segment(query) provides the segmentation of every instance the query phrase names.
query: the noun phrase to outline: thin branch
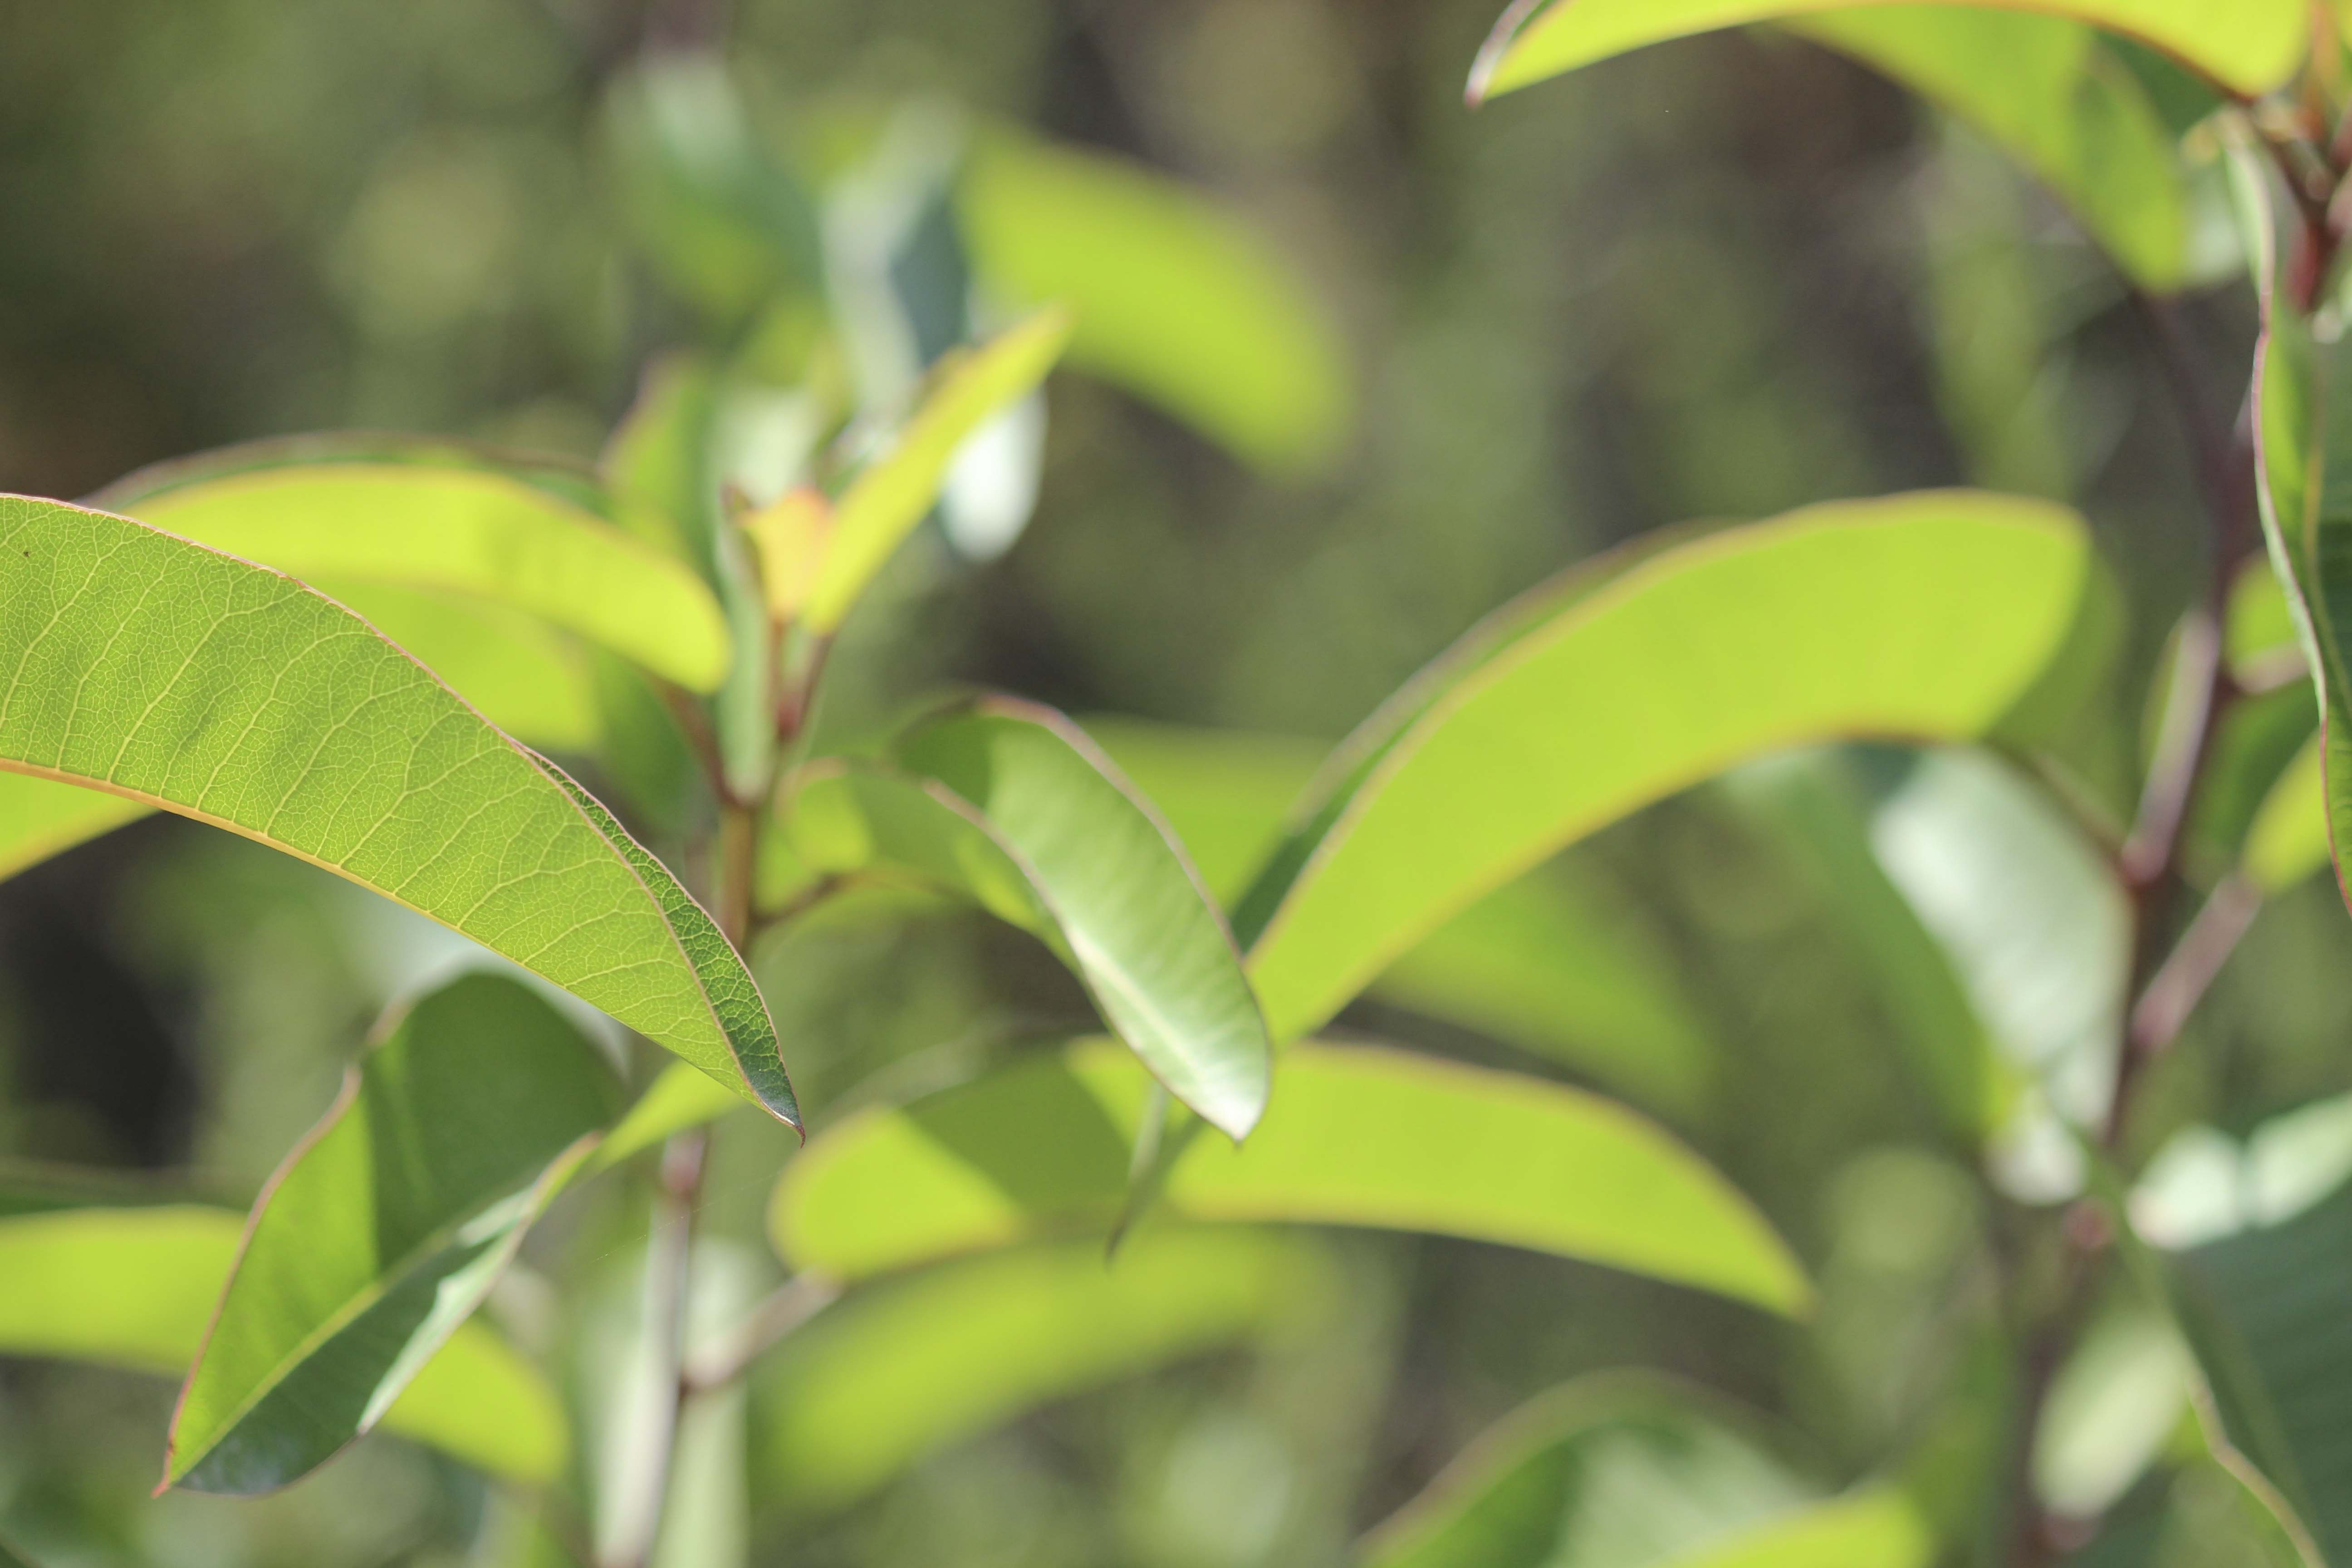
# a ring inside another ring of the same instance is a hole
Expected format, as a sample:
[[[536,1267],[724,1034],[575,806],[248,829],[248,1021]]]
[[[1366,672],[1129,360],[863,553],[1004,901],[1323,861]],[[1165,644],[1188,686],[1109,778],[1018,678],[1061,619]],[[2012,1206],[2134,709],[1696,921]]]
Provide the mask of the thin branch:
[[[645,1337],[656,1358],[656,1397],[647,1423],[635,1433],[614,1501],[615,1527],[599,1568],[645,1568],[655,1548],[669,1487],[672,1458],[683,1399],[679,1391],[690,1283],[694,1219],[708,1148],[707,1132],[697,1130],[674,1136],[665,1147],[647,1259]]]
[[[690,1358],[680,1373],[683,1395],[688,1397],[726,1386],[741,1377],[760,1357],[839,1298],[841,1286],[817,1275],[804,1274],[793,1278],[765,1299],[725,1340]]]
[[[2183,937],[2137,1000],[2130,1016],[2128,1031],[2131,1050],[2149,1058],[2163,1053],[2177,1039],[2189,1016],[2251,925],[2262,904],[2262,891],[2244,876],[2233,873],[2224,879],[2207,900]]]

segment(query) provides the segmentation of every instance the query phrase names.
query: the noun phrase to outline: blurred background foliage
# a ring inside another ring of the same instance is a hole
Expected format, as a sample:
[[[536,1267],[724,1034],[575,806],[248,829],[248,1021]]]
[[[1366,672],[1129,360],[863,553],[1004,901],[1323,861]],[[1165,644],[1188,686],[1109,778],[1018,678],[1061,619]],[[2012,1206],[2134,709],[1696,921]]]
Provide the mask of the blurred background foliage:
[[[714,239],[682,263],[630,239],[682,231],[646,201],[608,100],[642,44],[724,48],[751,141],[821,189],[866,178],[886,207],[924,180],[924,137],[967,148],[1020,131],[1172,174],[1247,225],[1306,284],[1305,300],[1341,353],[1330,391],[1276,401],[1300,429],[1216,428],[1084,373],[1054,377],[1034,519],[1011,549],[954,571],[919,552],[851,627],[836,700],[852,726],[955,680],[1006,687],[1081,713],[1263,731],[1277,767],[1311,758],[1483,613],[1555,570],[1659,525],[1964,481],[2072,500],[2090,514],[2130,604],[2126,672],[2068,749],[2095,794],[2116,795],[2140,746],[2147,670],[2196,576],[2197,509],[2178,429],[2126,291],[2058,208],[1977,141],[1847,60],[1786,37],[1725,34],[1646,51],[1470,114],[1460,91],[1494,0],[121,0],[0,6],[0,489],[72,498],[154,459],[258,436],[336,427],[419,429],[592,458],[659,352],[741,335],[776,285]],[[1360,1235],[1302,1241],[1246,1301],[1206,1302],[1144,1354],[1006,1424],[983,1405],[949,1447],[806,1479],[793,1401],[834,1397],[803,1355],[754,1386],[740,1538],[668,1548],[677,1561],[1223,1567],[1336,1563],[1505,1412],[1580,1373],[1646,1367],[1736,1400],[1817,1485],[1850,1480],[1998,1384],[1985,1360],[2011,1215],[1985,1198],[1903,1060],[1907,1017],[1786,780],[1746,779],[1666,802],[1553,867],[1560,986],[1595,991],[1593,952],[1653,978],[1652,993],[1559,1046],[1423,1016],[1402,972],[1340,1027],[1621,1091],[1671,1122],[1759,1202],[1816,1271],[1824,1301],[1806,1326],[1598,1268],[1463,1243]],[[241,1205],[322,1107],[383,1001],[451,958],[449,942],[318,871],[177,819],[151,818],[0,885],[0,1155],[171,1173]],[[521,1562],[510,1506],[451,1462],[383,1436],[266,1504],[148,1494],[170,1392],[155,1379],[0,1361],[0,1527],[57,1565]],[[962,1072],[1013,1038],[1083,1021],[1085,999],[1040,948],[945,910],[804,930],[758,956],[812,1125]],[[2274,1113],[2352,1088],[2345,921],[2331,889],[2311,882],[2268,905],[2149,1094],[2148,1141],[2193,1121],[2241,1138]],[[595,1383],[626,1320],[643,1203],[610,1181],[565,1204],[499,1304],[503,1322]],[[705,1225],[740,1240],[739,1294],[771,1277],[760,1211],[787,1140],[740,1117],[722,1127]],[[2218,387],[2243,374],[2251,303],[2194,299],[2189,325]],[[1844,819],[1886,794],[1865,759],[1805,763]],[[559,1300],[555,1274],[610,1283]],[[788,313],[760,328],[791,354]]]

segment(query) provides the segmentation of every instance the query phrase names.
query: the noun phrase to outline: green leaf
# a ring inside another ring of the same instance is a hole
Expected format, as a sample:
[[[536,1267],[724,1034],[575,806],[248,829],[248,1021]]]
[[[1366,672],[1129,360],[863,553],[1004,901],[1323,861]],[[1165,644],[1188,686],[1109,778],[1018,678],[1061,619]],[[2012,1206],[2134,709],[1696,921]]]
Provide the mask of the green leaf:
[[[2243,862],[2246,872],[2259,889],[2269,895],[2284,891],[2329,863],[2331,852],[2321,747],[2316,737],[2301,748],[2262,802],[2246,837]]]
[[[1237,1230],[1166,1230],[1136,1237],[1111,1258],[1093,1241],[1018,1248],[951,1263],[855,1293],[788,1338],[766,1363],[754,1388],[762,1419],[761,1496],[797,1515],[832,1511],[868,1493],[927,1455],[1046,1403],[1265,1334],[1328,1299],[1335,1283],[1315,1251],[1266,1233]]]
[[[1235,1139],[1246,1135],[1264,1111],[1271,1077],[1271,1045],[1228,931],[1169,832],[1091,742],[1062,716],[1033,705],[990,698],[917,724],[892,747],[893,769],[835,761],[809,768],[793,786],[786,810],[798,852],[811,868],[839,875],[878,867],[959,894],[1046,942],[1086,984],[1105,1020],[1177,1099]]]
[[[1826,1500],[1767,1452],[1736,1413],[1696,1391],[1644,1375],[1604,1374],[1566,1385],[1525,1405],[1483,1435],[1420,1496],[1366,1539],[1361,1556],[1368,1568],[1926,1568],[1937,1547],[1913,1506],[1893,1487],[1870,1487]]]
[[[1497,889],[1423,939],[1372,984],[1374,997],[1463,1026],[1579,1070],[1647,1106],[1679,1116],[1697,1117],[1706,1106],[1716,1047],[1707,1027],[1688,1005],[1672,958],[1587,879],[1557,864]],[[1281,737],[1095,718],[1087,730],[1167,817],[1212,889],[1231,899],[1281,841],[1283,818],[1314,776],[1319,748]]]
[[[790,1121],[797,1115],[770,1023],[749,974],[700,907],[603,809],[559,771],[506,738],[367,624],[293,580],[121,518],[52,502],[0,497],[0,768],[103,790],[223,826],[314,862],[419,910],[597,1005]]]
[[[100,834],[146,815],[149,809],[139,802],[19,773],[0,772],[0,878],[6,878]]]
[[[1739,1194],[1674,1138],[1621,1106],[1561,1086],[1385,1049],[1300,1045],[1284,1054],[1280,1092],[1245,1146],[1194,1138],[1169,1169],[1159,1211],[1185,1219],[1358,1226],[1465,1237],[1611,1264],[1789,1313],[1805,1309],[1811,1289],[1787,1247]],[[1037,1235],[1103,1233],[1120,1208],[1149,1082],[1129,1057],[1097,1041],[1013,1067],[901,1109],[870,1111],[837,1125],[785,1170],[771,1219],[779,1251],[800,1267],[853,1279]]]
[[[1862,60],[1974,125],[2054,191],[2125,272],[2144,288],[2168,293],[2187,280],[2189,202],[2173,139],[2141,83],[2088,25],[2063,16],[2017,10],[1908,5],[1869,6],[1782,17],[1783,26]],[[1595,0],[1570,0],[1579,9]]]
[[[1026,395],[1041,383],[1070,339],[1074,321],[1066,310],[1055,308],[1039,311],[977,348],[944,362],[922,403],[887,447],[863,468],[836,503],[830,541],[802,613],[804,624],[814,635],[828,636],[837,629],[873,577],[936,501],[950,464],[966,438],[993,416]]]
[[[1248,461],[1278,471],[1318,467],[1335,454],[1350,419],[1349,374],[1345,352],[1313,291],[1255,236],[1201,195],[1127,160],[1041,143],[1008,128],[981,137],[965,171],[958,202],[968,244],[982,280],[1019,300],[1067,301],[1077,314],[1070,363],[1125,386],[1209,435]]]
[[[732,660],[727,627],[711,593],[689,569],[579,504],[520,479],[485,468],[383,460],[257,464],[271,449],[231,448],[130,479],[96,498],[94,503],[229,554],[283,571],[312,584],[383,584],[465,595],[522,611],[626,656],[659,676],[702,693],[717,689]]]
[[[1742,760],[1811,741],[1868,735],[1911,739],[1978,737],[2042,700],[2034,683],[2068,647],[2097,596],[2087,534],[2073,512],[2043,503],[1957,491],[1824,505],[1669,545],[1648,544],[1575,573],[1499,612],[1366,722],[1336,757],[1321,804],[1281,847],[1235,913],[1254,980],[1277,1040],[1315,1028],[1415,942],[1476,898],[1591,831]]]
[[[0,1218],[0,1276],[11,1283],[0,1295],[0,1352],[84,1362],[181,1378],[201,1346],[244,1232],[244,1216],[226,1210],[184,1204],[129,1208],[85,1207]],[[486,1470],[528,1484],[550,1483],[562,1469],[568,1443],[561,1405],[541,1375],[485,1326],[469,1322],[457,1331],[383,1414],[383,1429],[439,1448]]]
[[[525,1230],[575,1173],[619,1107],[619,1086],[609,1063],[548,1001],[516,979],[482,973],[461,977],[401,1012],[348,1077],[342,1096],[266,1185],[203,1349],[189,1373],[173,1423],[164,1480],[200,1490],[252,1493],[274,1489],[307,1473],[373,1425],[422,1364],[480,1304],[520,1245]]]
[[[1473,67],[1469,92],[1475,102],[1645,45],[1748,23],[1870,8],[1874,0],[1555,0],[1549,5],[1520,0],[1503,15]],[[2004,0],[2017,8],[2062,16],[2134,37],[2185,61],[2242,95],[2258,95],[2282,84],[2301,61],[2308,37],[2307,9],[2301,0]]]

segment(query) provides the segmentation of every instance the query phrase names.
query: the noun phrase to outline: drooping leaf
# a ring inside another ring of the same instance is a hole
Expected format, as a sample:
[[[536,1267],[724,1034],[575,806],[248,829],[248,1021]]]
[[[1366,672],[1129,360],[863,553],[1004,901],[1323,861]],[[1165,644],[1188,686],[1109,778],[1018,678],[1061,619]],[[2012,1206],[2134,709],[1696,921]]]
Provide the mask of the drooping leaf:
[[[797,1116],[769,1021],[750,976],[700,907],[593,799],[551,765],[516,745],[366,624],[295,581],[127,520],[55,502],[0,497],[0,769],[96,788],[221,826],[307,859],[414,908],[583,997],[788,1120]]]
[[[1285,843],[1235,911],[1255,982],[1277,1040],[1314,1028],[1417,940],[1476,898],[1597,827],[1742,760],[1814,740],[1874,735],[1902,739],[1976,738],[2042,700],[2036,679],[2055,668],[2097,595],[2086,534],[2074,514],[2053,506],[1964,491],[1810,507],[1776,520],[1612,558],[1507,607],[1393,699],[1336,756],[1322,802]]]
[[[79,1361],[180,1378],[196,1355],[240,1245],[244,1217],[226,1209],[168,1204],[128,1209],[87,1206],[0,1219],[0,1273],[10,1284],[0,1295],[0,1352]],[[568,1441],[560,1404],[541,1375],[486,1326],[469,1322],[457,1331],[383,1413],[383,1429],[438,1447],[471,1464],[526,1484],[551,1482],[562,1468]]]
[[[1685,1118],[1702,1113],[1708,1097],[1715,1047],[1706,1026],[1692,1009],[1669,956],[1568,866],[1554,866],[1504,885],[1436,929],[1394,963],[1370,987],[1374,998],[1473,1029],[1582,1072],[1652,1108]],[[1213,892],[1230,900],[1281,840],[1284,816],[1313,778],[1321,749],[1280,737],[1148,723],[1128,719],[1093,719],[1087,730],[1166,816]]]
[[[698,692],[716,690],[732,660],[726,626],[710,591],[683,564],[565,497],[488,467],[387,460],[268,462],[280,448],[234,448],[136,475],[96,497],[93,503],[211,548],[292,574],[316,585],[383,584],[469,595],[517,609],[623,654],[656,674]]]
[[[1332,1283],[1316,1253],[1293,1240],[1245,1229],[1165,1230],[1137,1237],[1110,1258],[1094,1241],[1024,1247],[956,1262],[856,1292],[787,1339],[760,1373],[762,1496],[796,1514],[829,1511],[866,1494],[928,1454],[1051,1401],[1265,1334],[1328,1297]]]
[[[947,360],[924,400],[889,446],[861,470],[835,504],[823,559],[807,593],[802,618],[811,633],[825,637],[837,629],[873,577],[936,501],[950,464],[967,438],[991,417],[1035,389],[1069,342],[1074,320],[1066,310],[1052,307],[1035,314],[961,357]]]
[[[1129,388],[1215,438],[1248,461],[1278,470],[1315,467],[1331,457],[1346,434],[1350,401],[1345,353],[1312,293],[1258,237],[1199,194],[1128,161],[1040,142],[1008,128],[980,137],[966,167],[958,204],[975,267],[985,283],[1028,302],[1066,301],[1076,312],[1070,363]]]
[[[1760,1445],[1748,1420],[1698,1392],[1648,1375],[1603,1374],[1566,1385],[1523,1406],[1481,1436],[1417,1498],[1365,1540],[1361,1557],[1370,1568],[1923,1568],[1936,1553],[1920,1517],[1896,1489],[1877,1486],[1827,1499]]]
[[[596,1049],[543,998],[514,978],[479,973],[459,978],[406,1008],[352,1070],[336,1104],[264,1188],[205,1345],[190,1373],[172,1425],[165,1482],[202,1490],[248,1493],[269,1490],[304,1475],[375,1424],[414,1374],[484,1300],[539,1213],[573,1174],[619,1107],[618,1080]]]
[[[1895,9],[1880,0],[1552,0],[1549,5],[1523,0],[1505,13],[1474,65],[1469,93],[1475,102],[1645,45],[1747,23],[1865,9]],[[2256,96],[2281,84],[2300,62],[2309,36],[2306,8],[2297,0],[1993,0],[2024,10],[2068,18],[2136,37],[2191,65],[2240,93]]]
[[[2262,303],[2263,330],[2257,342],[2252,397],[2257,490],[2266,549],[2311,675],[2318,717],[2317,750],[2326,831],[2336,863],[2339,889],[2346,889],[2340,847],[2352,839],[2352,673],[2344,655],[2352,628],[2352,468],[2341,456],[2352,450],[2352,348],[2340,342],[2317,343],[2295,310],[2283,299],[2265,174],[2239,148],[2231,158],[2231,181]],[[2289,876],[2301,854],[2291,840],[2265,847],[2271,875]]]
[[[918,723],[893,744],[891,769],[836,762],[814,766],[793,785],[787,816],[800,856],[814,869],[838,875],[877,867],[969,898],[992,913],[1045,940],[1087,986],[1105,1019],[1174,1097],[1235,1139],[1245,1135],[1263,1113],[1271,1077],[1270,1043],[1228,931],[1169,832],[1087,738],[1060,715],[1031,704],[991,698]]]
[[[2142,287],[2163,293],[2182,286],[2188,259],[2189,212],[2179,160],[2170,134],[2137,79],[2108,52],[2094,27],[2061,16],[1954,5],[1901,5],[1856,7],[1781,18],[1783,26],[1861,59],[1974,125],[2057,193],[2122,269]]]
[[[1810,1287],[1784,1244],[1737,1191],[1668,1134],[1620,1106],[1561,1086],[1390,1050],[1298,1045],[1284,1054],[1280,1092],[1246,1145],[1194,1138],[1168,1170],[1160,1211],[1183,1219],[1362,1226],[1464,1237],[1599,1261],[1789,1312],[1805,1306]],[[1149,1081],[1129,1058],[1098,1042],[1022,1064],[900,1108],[845,1120],[786,1168],[771,1218],[779,1251],[801,1267],[851,1279],[1039,1235],[1102,1233],[1120,1208]]]

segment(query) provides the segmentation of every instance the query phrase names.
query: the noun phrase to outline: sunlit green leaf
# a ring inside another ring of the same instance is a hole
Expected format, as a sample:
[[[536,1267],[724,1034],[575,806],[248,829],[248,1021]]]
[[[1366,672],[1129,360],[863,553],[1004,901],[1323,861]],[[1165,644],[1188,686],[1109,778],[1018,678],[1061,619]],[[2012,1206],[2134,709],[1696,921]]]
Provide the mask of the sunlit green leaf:
[[[1048,308],[961,356],[946,361],[926,397],[891,443],[865,467],[839,499],[832,519],[830,539],[807,598],[803,618],[810,631],[824,636],[836,630],[874,575],[936,501],[949,465],[966,438],[991,417],[1036,388],[1071,338],[1072,317],[1062,309]]]
[[[1270,1043],[1229,933],[1168,830],[1125,786],[1103,755],[1067,721],[1046,710],[1002,699],[982,700],[918,724],[895,742],[889,769],[838,761],[810,768],[794,785],[787,815],[801,858],[813,868],[835,875],[878,868],[955,892],[1048,942],[1087,985],[1105,1019],[1177,1099],[1237,1139],[1258,1121],[1270,1085]]]
[[[1477,897],[1597,827],[1742,760],[1811,741],[1864,735],[1912,739],[1979,737],[2021,705],[2074,634],[2095,577],[2086,537],[2078,518],[2054,506],[1965,491],[1820,506],[1667,546],[1648,546],[1579,572],[1500,612],[1370,718],[1336,758],[1322,803],[1284,845],[1235,912],[1255,982],[1277,1040],[1316,1027],[1413,942]]]
[[[2063,16],[1955,5],[1860,6],[1782,18],[1784,26],[1853,56],[1968,121],[2016,158],[2065,201],[2123,270],[2145,288],[2168,292],[2184,282],[2189,216],[2179,160],[2170,134],[2136,77],[2106,50],[2093,27]]]
[[[1370,1568],[1922,1568],[1935,1557],[1935,1544],[1913,1507],[1893,1488],[1869,1488],[1827,1500],[1768,1452],[1734,1410],[1664,1380],[1620,1374],[1593,1377],[1540,1396],[1485,1433],[1416,1499],[1367,1538],[1362,1556]]]
[[[1332,1285],[1315,1253],[1293,1241],[1245,1229],[1164,1230],[1138,1237],[1111,1258],[1091,1240],[1019,1248],[952,1263],[856,1292],[787,1340],[760,1373],[762,1495],[798,1513],[821,1512],[856,1500],[927,1454],[1055,1399],[1264,1334],[1328,1300]]]
[[[2316,738],[2303,747],[2263,799],[2246,836],[2244,868],[2258,887],[2267,893],[2283,891],[2329,863],[2331,850],[2320,745]]]
[[[1070,363],[1136,391],[1256,464],[1280,469],[1313,466],[1328,458],[1345,435],[1350,405],[1346,357],[1316,298],[1255,235],[1191,189],[1125,160],[1042,143],[1005,128],[979,139],[958,198],[968,243],[982,280],[1024,300],[1066,300],[1077,315]]]
[[[341,1097],[266,1186],[205,1345],[189,1374],[172,1427],[165,1481],[203,1490],[251,1493],[271,1489],[304,1475],[377,1422],[411,1377],[484,1300],[541,1210],[570,1178],[619,1107],[619,1087],[609,1063],[549,1002],[515,979],[480,973],[460,978],[408,1007],[352,1071]]]
[[[1810,1287],[1786,1247],[1741,1195],[1671,1136],[1620,1106],[1561,1086],[1389,1050],[1298,1045],[1284,1055],[1279,1091],[1247,1144],[1192,1139],[1169,1170],[1160,1209],[1182,1219],[1360,1226],[1459,1236],[1600,1261],[1790,1312],[1806,1305]],[[772,1217],[781,1252],[800,1266],[851,1279],[1035,1235],[1101,1233],[1120,1207],[1149,1080],[1127,1055],[1097,1043],[1022,1064],[898,1110],[874,1111],[841,1123],[786,1169]]]
[[[1655,1109],[1687,1117],[1701,1113],[1708,1093],[1714,1047],[1666,953],[1644,939],[1641,928],[1561,867],[1507,883],[1440,927],[1393,963],[1371,987],[1374,997],[1477,1031],[1575,1068]],[[1313,777],[1321,749],[1279,737],[1153,724],[1128,719],[1095,719],[1087,729],[1167,817],[1213,889],[1230,900],[1280,841],[1283,818]]]
[[[0,1276],[11,1283],[0,1295],[0,1352],[86,1362],[181,1378],[202,1343],[245,1229],[244,1216],[227,1210],[183,1205],[121,1209],[85,1207],[0,1219]],[[559,1472],[568,1442],[560,1404],[540,1375],[492,1332],[477,1322],[459,1328],[383,1414],[382,1428],[437,1447],[486,1469],[526,1483],[545,1483]]]
[[[1521,1],[1505,13],[1474,66],[1469,91],[1475,101],[1649,44],[1742,24],[1877,7],[1873,0],[1553,0],[1549,5]],[[2307,8],[2298,0],[1999,0],[2014,7],[2076,20],[2130,35],[2194,65],[2233,89],[2252,96],[2279,86],[2301,60],[2308,37]]]
[[[712,922],[669,875],[575,784],[488,725],[443,684],[354,616],[292,580],[118,517],[47,501],[0,497],[0,768],[93,787],[218,825],[305,858],[418,910],[584,998],[789,1120],[796,1114],[769,1021],[751,978]]]
[[[702,583],[683,563],[547,489],[486,468],[384,461],[263,464],[246,448],[231,449],[136,477],[98,497],[98,504],[219,551],[286,572],[315,585],[383,584],[468,595],[523,611],[625,655],[655,673],[698,691],[714,690],[729,670],[732,652],[719,606]]]

